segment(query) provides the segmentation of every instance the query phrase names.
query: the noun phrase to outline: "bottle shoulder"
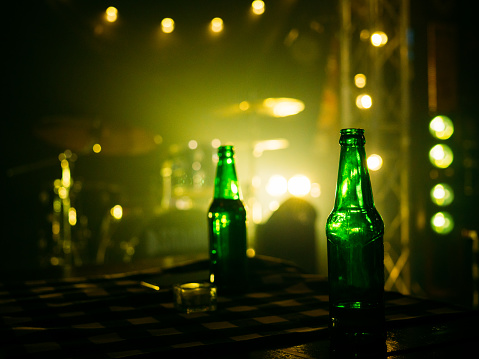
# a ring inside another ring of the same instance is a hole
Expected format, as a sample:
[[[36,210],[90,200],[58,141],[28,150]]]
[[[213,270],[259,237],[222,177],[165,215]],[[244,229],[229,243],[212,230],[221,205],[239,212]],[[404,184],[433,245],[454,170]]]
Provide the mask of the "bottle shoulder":
[[[242,201],[239,199],[230,199],[218,198],[214,198],[210,206],[209,211],[209,212],[220,211],[231,210],[235,210],[244,212],[245,208]]]
[[[374,206],[367,208],[341,208],[333,210],[328,217],[326,224],[326,232],[328,240],[334,242],[338,241],[351,240],[358,242],[364,243],[384,235],[384,223],[379,213]]]

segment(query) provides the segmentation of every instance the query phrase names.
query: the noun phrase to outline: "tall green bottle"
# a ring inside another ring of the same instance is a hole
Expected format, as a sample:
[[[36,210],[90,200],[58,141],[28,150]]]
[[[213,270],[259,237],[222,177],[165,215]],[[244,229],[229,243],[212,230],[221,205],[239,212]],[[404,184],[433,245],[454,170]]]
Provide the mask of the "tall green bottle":
[[[339,351],[349,350],[354,351],[373,350],[382,351],[385,337],[384,318],[384,249],[383,241],[384,223],[375,207],[366,159],[364,129],[341,129],[339,142],[341,146],[335,203],[326,225],[328,259],[329,299],[329,321],[332,349]]]
[[[219,292],[236,291],[244,290],[247,284],[247,260],[246,253],[247,247],[246,212],[241,197],[240,186],[236,174],[234,152],[233,146],[220,146],[218,150],[218,160],[214,190],[214,197],[208,213],[210,272],[210,282],[216,284]]]

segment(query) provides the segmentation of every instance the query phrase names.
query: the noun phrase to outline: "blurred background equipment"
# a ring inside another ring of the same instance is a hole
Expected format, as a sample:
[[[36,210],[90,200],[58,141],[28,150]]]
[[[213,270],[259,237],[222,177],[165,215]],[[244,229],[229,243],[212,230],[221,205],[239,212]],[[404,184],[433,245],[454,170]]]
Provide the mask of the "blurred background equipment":
[[[292,197],[283,202],[276,211],[273,212],[268,220],[257,226],[255,244],[256,254],[267,255],[291,261],[296,265],[308,273],[315,273],[317,268],[316,231],[315,226],[317,215],[315,208],[309,203],[302,198]]]

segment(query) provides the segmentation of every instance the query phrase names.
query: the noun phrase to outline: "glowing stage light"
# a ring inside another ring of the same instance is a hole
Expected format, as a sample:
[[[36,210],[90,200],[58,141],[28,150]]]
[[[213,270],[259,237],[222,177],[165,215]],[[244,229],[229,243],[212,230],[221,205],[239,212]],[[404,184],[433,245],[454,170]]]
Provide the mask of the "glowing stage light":
[[[248,101],[242,101],[239,105],[239,109],[242,111],[247,111],[250,107],[250,105]]]
[[[387,36],[384,32],[380,31],[375,31],[371,36],[371,44],[376,47],[381,47],[385,45],[388,41],[388,37]]]
[[[71,226],[75,226],[77,222],[77,213],[75,208],[71,207],[70,209],[69,207],[68,218],[69,223]]]
[[[296,175],[289,179],[288,184],[288,190],[291,195],[298,197],[302,197],[306,195],[310,192],[311,188],[311,183],[309,179],[305,176],[303,175]]]
[[[107,8],[105,12],[105,17],[108,22],[114,22],[117,20],[118,16],[118,11],[115,7],[111,6]]]
[[[288,189],[288,181],[283,176],[279,175],[273,175],[269,180],[266,186],[266,192],[272,196],[280,196],[284,194],[285,194]]]
[[[311,190],[310,192],[312,197],[316,198],[320,197],[321,193],[321,188],[319,183],[312,183],[311,186]]]
[[[372,99],[370,95],[366,94],[362,94],[356,97],[356,104],[358,108],[363,109],[368,109],[372,107]]]
[[[173,19],[169,18],[164,18],[161,22],[161,26],[162,32],[167,33],[171,33],[173,32],[175,27],[175,23]]]
[[[265,10],[265,6],[264,1],[260,0],[255,0],[254,2],[253,0],[251,7],[252,11],[255,15],[259,15],[263,14]]]
[[[221,32],[223,30],[224,24],[223,26],[223,21],[221,18],[217,17],[213,19],[212,19],[210,24],[210,28],[212,32],[217,33]]]
[[[305,107],[304,103],[300,100],[289,98],[268,98],[263,101],[263,108],[268,115],[275,117],[285,117],[295,115],[303,111]]]
[[[188,143],[188,147],[193,150],[197,148],[198,146],[198,144],[196,140],[190,140]]]
[[[101,145],[97,143],[98,144],[94,144],[92,148],[93,152],[96,153],[100,153],[102,148],[101,149]]]
[[[117,220],[119,220],[122,218],[123,214],[123,209],[121,205],[115,205],[110,211],[111,216]]]
[[[441,206],[446,206],[453,202],[454,198],[454,192],[452,188],[452,187],[447,184],[443,183],[439,183],[433,187],[430,193],[431,199],[436,205]]]
[[[439,168],[445,168],[449,167],[452,163],[454,158],[453,153],[450,147],[444,144],[438,144],[430,149],[429,154],[429,158],[431,163],[435,166]]]
[[[454,132],[454,127],[452,121],[446,116],[436,116],[430,121],[429,128],[430,132],[434,137],[438,139],[445,140],[450,138]]]
[[[434,231],[439,234],[447,234],[451,232],[454,228],[454,222],[452,216],[447,212],[437,212],[431,219],[431,226]]]
[[[378,170],[382,167],[383,161],[381,156],[376,154],[371,154],[367,159],[367,164],[369,169],[373,171],[377,171]]]
[[[356,74],[354,78],[355,83],[356,87],[360,88],[364,88],[366,84],[366,76],[363,74]]]

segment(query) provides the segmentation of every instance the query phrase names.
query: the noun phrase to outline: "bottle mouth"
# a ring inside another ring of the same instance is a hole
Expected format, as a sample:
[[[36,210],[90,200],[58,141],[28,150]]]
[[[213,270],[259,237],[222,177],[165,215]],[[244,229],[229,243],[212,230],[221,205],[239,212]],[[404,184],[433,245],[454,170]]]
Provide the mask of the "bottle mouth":
[[[225,145],[218,147],[218,156],[221,157],[233,157],[234,155],[234,146],[232,145]]]
[[[356,128],[347,128],[345,129],[341,129],[340,132],[341,135],[364,135],[364,129]]]
[[[364,129],[356,128],[348,128],[346,129],[341,129],[340,132],[341,136],[340,137],[340,142],[339,140],[340,145],[350,145],[355,146],[359,145],[361,146],[365,144]]]

